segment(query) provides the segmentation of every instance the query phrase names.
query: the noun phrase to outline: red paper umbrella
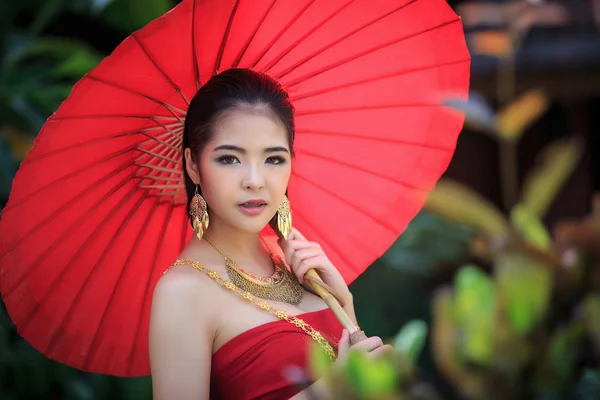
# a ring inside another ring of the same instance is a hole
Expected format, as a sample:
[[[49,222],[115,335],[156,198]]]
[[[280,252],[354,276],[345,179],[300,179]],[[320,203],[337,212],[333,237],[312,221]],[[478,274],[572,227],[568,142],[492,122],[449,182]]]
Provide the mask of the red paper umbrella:
[[[348,283],[358,276],[395,241],[416,213],[450,161],[464,117],[442,107],[446,98],[466,99],[468,88],[470,59],[464,40],[461,22],[444,0],[404,0],[374,2],[370,0],[298,0],[294,1],[208,0],[185,0],[173,10],[127,38],[114,52],[81,80],[55,114],[50,117],[17,174],[0,226],[0,290],[10,315],[21,335],[46,356],[83,370],[125,376],[149,374],[147,334],[152,291],[163,271],[173,262],[191,234],[181,168],[181,139],[187,106],[200,86],[217,72],[233,67],[251,68],[276,78],[290,94],[296,110],[296,155],[289,191],[295,225],[309,238],[321,243]]]

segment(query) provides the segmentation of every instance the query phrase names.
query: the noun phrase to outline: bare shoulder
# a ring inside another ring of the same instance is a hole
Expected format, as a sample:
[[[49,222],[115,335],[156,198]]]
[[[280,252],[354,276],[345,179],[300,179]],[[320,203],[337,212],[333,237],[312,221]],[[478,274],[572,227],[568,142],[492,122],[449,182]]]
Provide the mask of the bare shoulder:
[[[172,268],[159,279],[154,291],[150,318],[149,341],[149,351],[154,399],[208,399],[208,393],[212,347],[216,329],[216,318],[219,312],[218,307],[219,302],[212,299],[217,295],[217,287],[210,277],[190,266],[182,265]]]

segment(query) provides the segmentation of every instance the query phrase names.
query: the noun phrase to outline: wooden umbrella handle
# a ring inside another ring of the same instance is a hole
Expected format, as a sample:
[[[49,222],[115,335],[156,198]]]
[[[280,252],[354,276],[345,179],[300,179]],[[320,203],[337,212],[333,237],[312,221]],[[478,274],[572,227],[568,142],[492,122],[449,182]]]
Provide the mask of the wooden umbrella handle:
[[[343,301],[340,302],[339,298],[321,279],[318,274],[314,269],[310,269],[305,273],[305,278],[312,290],[320,296],[327,304],[342,325],[350,334],[350,344],[353,345],[367,338],[365,333],[359,329],[342,308]]]
[[[342,308],[343,300],[340,302],[341,299],[323,282],[318,274],[314,269],[311,269],[306,272],[304,276],[312,290],[323,299],[342,325],[350,334],[350,344],[353,345],[367,338],[364,332],[358,328]],[[274,231],[280,239],[287,240],[287,234],[283,235],[277,226],[274,218],[270,224]]]

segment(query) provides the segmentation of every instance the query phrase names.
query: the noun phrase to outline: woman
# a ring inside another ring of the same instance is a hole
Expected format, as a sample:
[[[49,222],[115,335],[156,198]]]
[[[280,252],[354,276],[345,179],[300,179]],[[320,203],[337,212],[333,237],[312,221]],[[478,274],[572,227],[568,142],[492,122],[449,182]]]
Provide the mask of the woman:
[[[285,91],[272,78],[249,70],[232,69],[215,76],[200,89],[190,104],[186,118],[183,144],[186,185],[195,235],[183,250],[178,261],[162,277],[155,288],[150,321],[150,361],[155,399],[203,399],[268,398],[272,399],[309,398],[281,375],[286,367],[306,367],[307,350],[314,338],[306,334],[313,328],[320,346],[338,353],[338,364],[349,348],[348,336],[322,299],[302,287],[305,271],[313,267],[336,294],[348,315],[355,321],[351,294],[342,277],[317,243],[308,241],[300,232],[292,228],[287,240],[279,239],[278,250],[261,239],[260,232],[277,218],[285,225],[287,205],[286,191],[292,168],[294,132],[293,108]],[[390,349],[377,337],[371,337],[353,346],[376,355]],[[307,325],[302,329],[273,315],[277,311],[283,311],[304,321]],[[306,390],[325,395],[328,389],[322,378]],[[275,253],[282,255],[291,272],[281,265]],[[268,304],[276,310],[268,313],[258,305]],[[254,301],[244,297],[249,291]]]

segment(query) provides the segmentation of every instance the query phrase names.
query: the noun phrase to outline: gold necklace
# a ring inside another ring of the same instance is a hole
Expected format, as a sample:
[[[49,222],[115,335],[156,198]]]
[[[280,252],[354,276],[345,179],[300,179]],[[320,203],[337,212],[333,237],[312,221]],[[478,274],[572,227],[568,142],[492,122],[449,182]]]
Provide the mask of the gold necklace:
[[[228,275],[232,283],[241,289],[263,299],[284,302],[295,305],[299,304],[303,298],[304,290],[297,278],[285,265],[281,259],[273,254],[262,238],[264,244],[267,249],[274,264],[275,270],[274,274],[266,278],[257,277],[244,271],[213,242],[205,234],[203,238],[224,257]]]
[[[187,259],[177,259],[163,274],[167,273],[172,267],[179,265],[188,265],[206,274],[213,279],[219,284],[248,300],[254,304],[267,311],[279,318],[292,324],[311,337],[327,353],[329,360],[333,363],[336,359],[336,354],[330,343],[324,338],[320,332],[316,330],[310,325],[300,318],[289,314],[285,311],[276,308],[266,301],[258,298],[236,286],[231,282],[224,279],[216,272],[207,268],[199,262]]]

